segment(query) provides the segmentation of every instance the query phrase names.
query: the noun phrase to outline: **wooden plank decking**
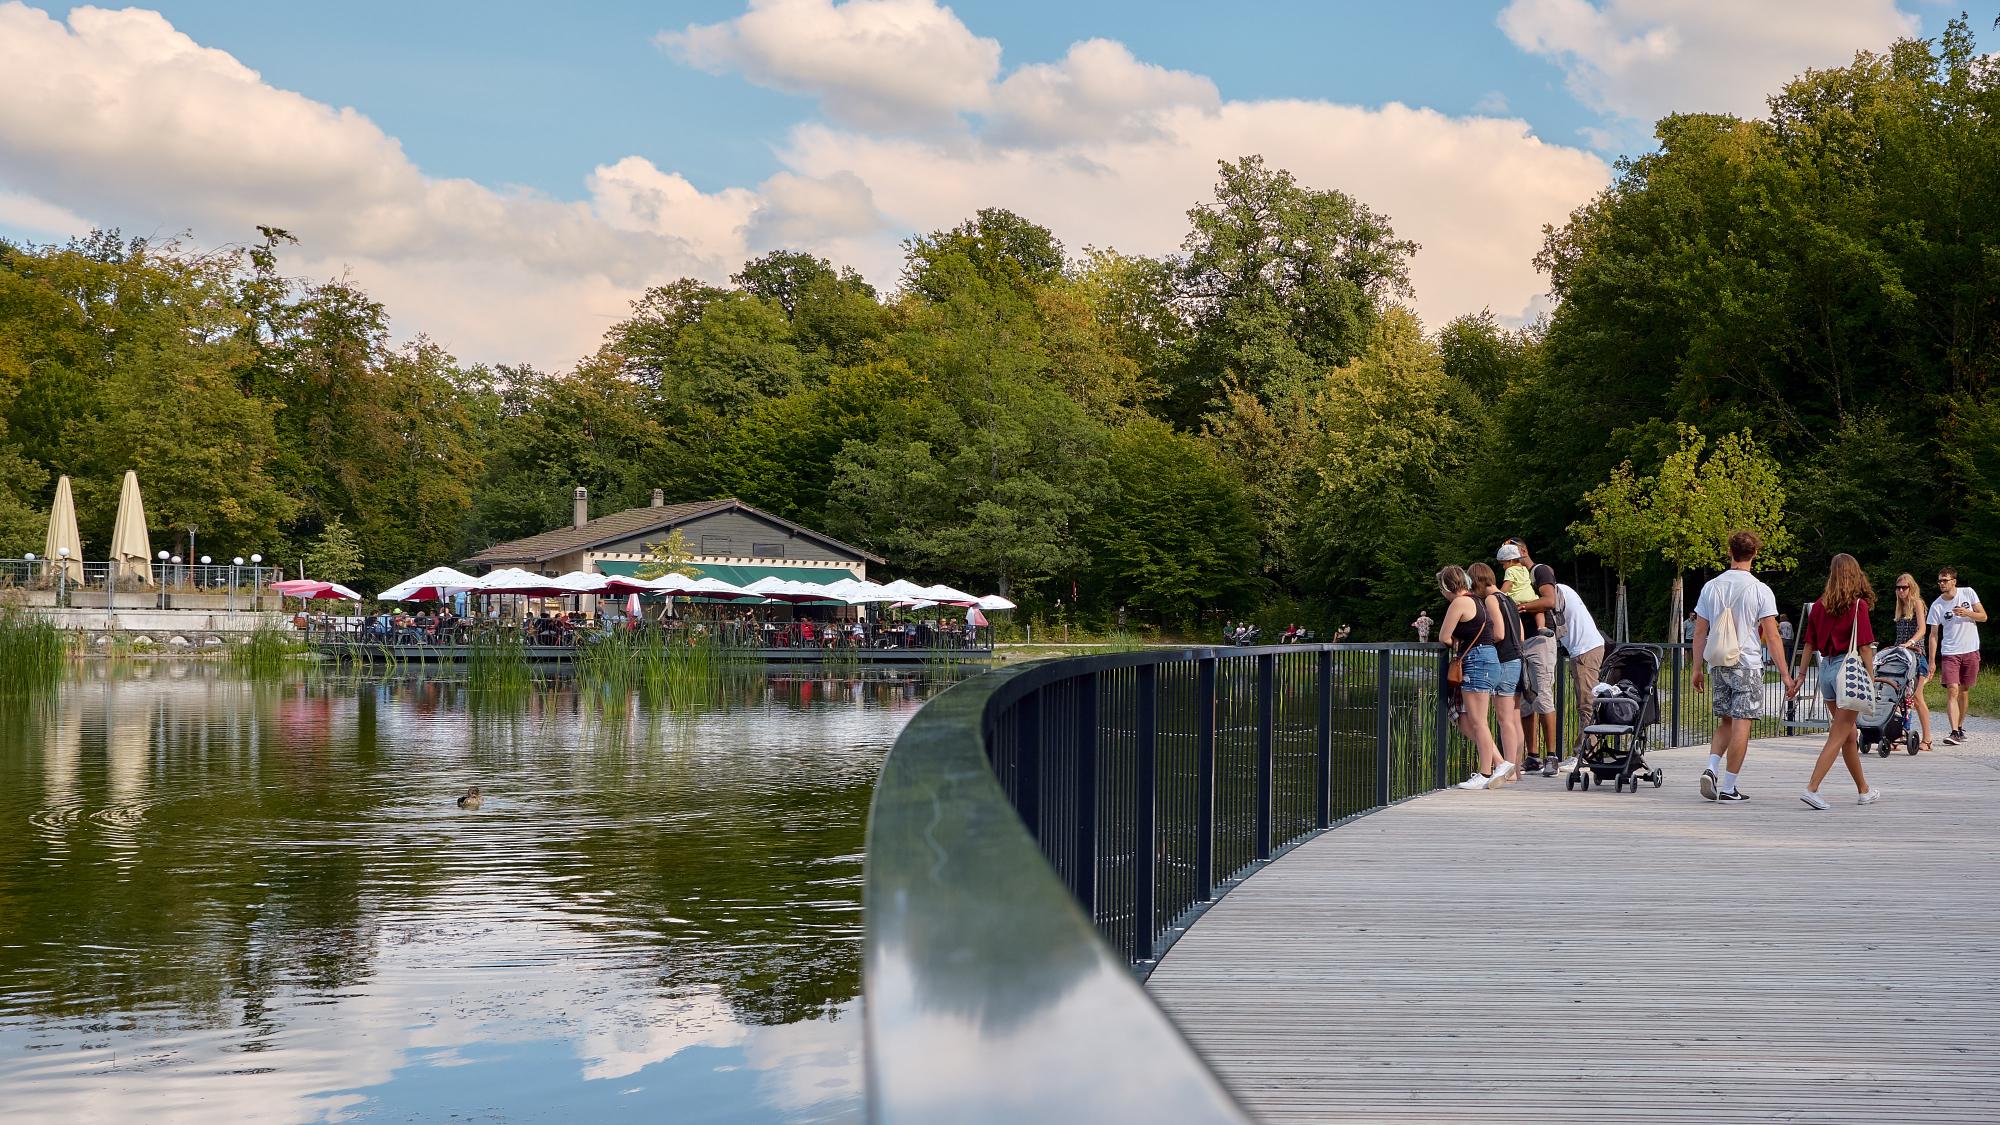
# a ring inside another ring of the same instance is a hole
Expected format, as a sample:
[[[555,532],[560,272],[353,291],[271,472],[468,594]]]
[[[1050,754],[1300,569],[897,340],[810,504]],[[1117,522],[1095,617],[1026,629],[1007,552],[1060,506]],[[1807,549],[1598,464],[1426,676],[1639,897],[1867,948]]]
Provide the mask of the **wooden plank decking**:
[[[1773,739],[1754,746],[1742,787],[1753,799],[1737,806],[1702,802],[1694,788],[1706,751],[1656,752],[1670,776],[1663,790],[1570,792],[1536,776],[1496,793],[1438,793],[1368,816],[1300,847],[1228,894],[1169,951],[1148,986],[1244,1102],[1265,1121],[1664,1122],[1996,1122],[2000,1109],[2000,734],[1981,733],[1966,747],[1866,762],[1885,799],[1863,808],[1839,765],[1822,790],[1834,807],[1817,813],[1797,801],[1817,740]]]

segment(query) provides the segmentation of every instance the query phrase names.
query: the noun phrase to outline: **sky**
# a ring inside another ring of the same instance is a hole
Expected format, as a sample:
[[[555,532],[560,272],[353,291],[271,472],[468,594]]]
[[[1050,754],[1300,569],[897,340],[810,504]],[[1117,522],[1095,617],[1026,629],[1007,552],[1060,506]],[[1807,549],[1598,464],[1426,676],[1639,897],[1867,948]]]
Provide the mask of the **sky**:
[[[121,10],[0,0],[0,238],[47,243],[104,226],[208,248],[245,242],[263,222],[298,236],[282,267],[303,278],[349,277],[388,306],[399,339],[424,333],[467,361],[525,362],[560,371],[588,352],[643,288],[688,275],[719,283],[755,253],[809,249],[894,288],[902,239],[1002,205],[1052,228],[1068,247],[1170,254],[1186,232],[1185,211],[1210,195],[1217,161],[1259,152],[1312,187],[1337,188],[1361,199],[1422,245],[1412,269],[1416,309],[1430,326],[1481,308],[1519,324],[1549,307],[1532,260],[1542,233],[1610,182],[1617,157],[1649,147],[1652,121],[1670,110],[1761,114],[1765,96],[1803,68],[1833,66],[1906,35],[1936,36],[1958,8],[1922,0],[1444,0],[1428,3],[983,0],[947,6],[934,0],[600,0],[571,12],[506,0],[300,5],[192,0]]]

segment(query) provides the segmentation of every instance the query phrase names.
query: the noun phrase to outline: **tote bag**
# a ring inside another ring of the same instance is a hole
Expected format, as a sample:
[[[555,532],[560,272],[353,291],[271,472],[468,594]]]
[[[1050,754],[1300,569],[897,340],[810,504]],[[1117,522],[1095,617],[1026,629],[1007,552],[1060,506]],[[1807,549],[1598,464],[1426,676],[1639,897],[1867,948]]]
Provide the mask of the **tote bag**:
[[[1849,647],[1840,659],[1837,673],[1835,706],[1840,709],[1862,712],[1871,710],[1875,701],[1875,685],[1869,669],[1857,650],[1859,602],[1850,607],[1855,616],[1851,626]]]

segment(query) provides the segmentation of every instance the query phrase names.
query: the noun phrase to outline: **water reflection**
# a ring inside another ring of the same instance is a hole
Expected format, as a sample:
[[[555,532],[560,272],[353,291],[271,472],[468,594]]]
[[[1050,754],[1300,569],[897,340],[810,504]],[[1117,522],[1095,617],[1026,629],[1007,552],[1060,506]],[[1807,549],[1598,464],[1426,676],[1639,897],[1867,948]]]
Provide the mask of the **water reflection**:
[[[0,1077],[9,1119],[307,1121],[464,1115],[500,1120],[843,1120],[859,1112],[857,990],[862,835],[868,796],[884,751],[935,683],[907,678],[732,677],[699,712],[670,714],[571,687],[539,688],[509,707],[475,706],[465,685],[436,682],[257,682],[201,666],[95,666],[46,699],[0,708],[0,826],[0,888]],[[452,797],[477,783],[486,796],[477,812],[457,808]]]

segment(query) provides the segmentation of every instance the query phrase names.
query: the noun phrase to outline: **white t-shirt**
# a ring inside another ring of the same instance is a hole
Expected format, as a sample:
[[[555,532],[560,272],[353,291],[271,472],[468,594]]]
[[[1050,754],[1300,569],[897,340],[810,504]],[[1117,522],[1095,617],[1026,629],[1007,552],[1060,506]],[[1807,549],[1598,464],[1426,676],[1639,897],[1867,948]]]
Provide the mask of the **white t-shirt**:
[[[1748,571],[1731,569],[1704,585],[1697,601],[1696,614],[1713,628],[1726,607],[1733,616],[1741,654],[1736,666],[1750,670],[1762,670],[1763,660],[1759,630],[1760,621],[1778,616],[1775,597],[1771,589]]]
[[[1574,589],[1558,582],[1557,589],[1561,598],[1564,623],[1560,640],[1563,648],[1573,657],[1604,646],[1604,640],[1583,600]]]
[[[1951,611],[1958,607],[1971,608],[1979,603],[1979,598],[1972,588],[1960,585],[1950,601],[1941,596],[1933,601],[1927,620],[1929,624],[1940,628],[1940,655],[1960,655],[1978,651],[1979,645],[1976,622],[1954,616]]]

